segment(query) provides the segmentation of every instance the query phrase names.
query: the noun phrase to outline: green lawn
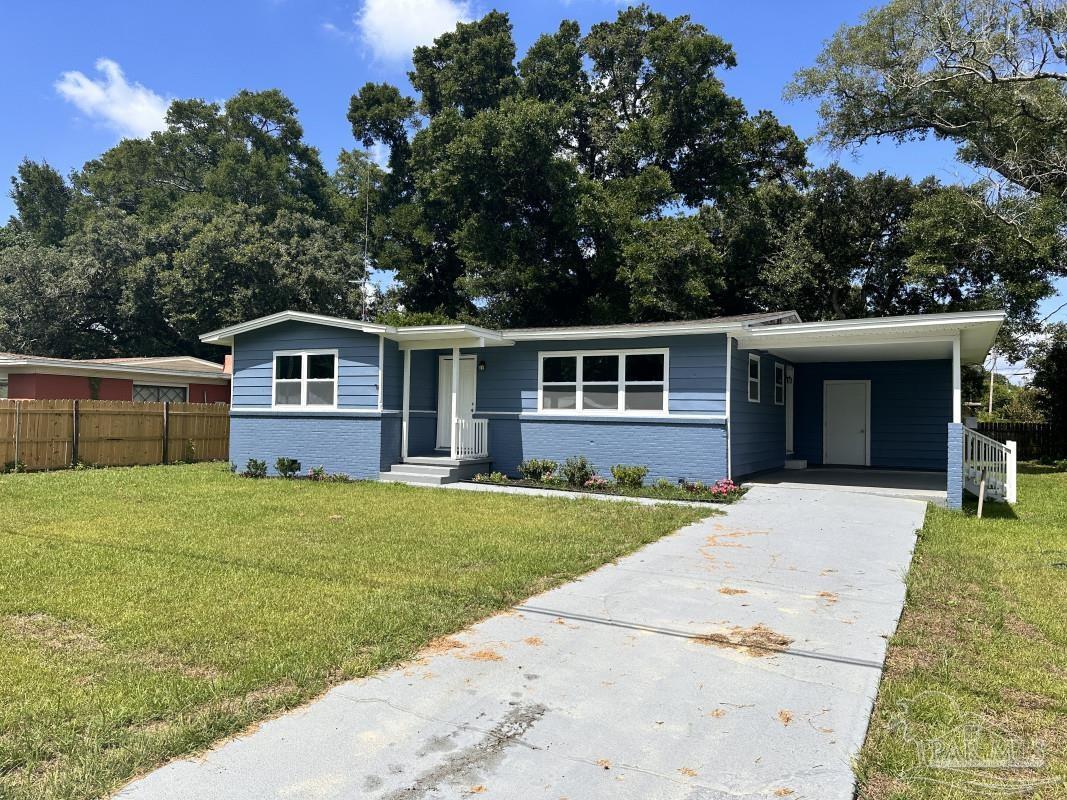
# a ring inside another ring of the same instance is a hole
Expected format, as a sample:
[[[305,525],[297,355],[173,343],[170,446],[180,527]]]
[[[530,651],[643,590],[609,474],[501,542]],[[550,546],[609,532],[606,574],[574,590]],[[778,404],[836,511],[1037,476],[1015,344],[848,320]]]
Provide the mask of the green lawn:
[[[310,698],[331,684],[404,660],[430,641],[643,545],[711,511],[688,508],[428,490],[374,483],[338,484],[237,478],[223,464],[0,475],[0,798],[86,798],[104,794],[138,773],[239,730],[256,720]]]
[[[892,639],[876,710],[860,762],[862,800],[919,799],[958,800],[1003,795],[987,787],[1036,787],[1035,793],[1016,795],[1043,799],[1067,797],[1067,473],[1039,467],[1023,467],[1015,509],[986,504],[987,517],[977,520],[973,504],[962,514],[930,508],[908,579],[908,601],[897,633]],[[962,757],[968,761],[990,759],[1000,764],[1037,759],[1044,765],[1015,770],[930,767],[934,760]]]

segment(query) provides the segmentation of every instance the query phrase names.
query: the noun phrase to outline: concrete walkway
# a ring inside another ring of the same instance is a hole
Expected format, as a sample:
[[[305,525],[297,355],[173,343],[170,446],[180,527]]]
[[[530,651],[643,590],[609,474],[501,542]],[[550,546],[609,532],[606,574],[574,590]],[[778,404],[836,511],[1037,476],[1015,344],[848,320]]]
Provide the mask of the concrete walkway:
[[[175,762],[131,784],[117,795],[124,800],[275,798],[402,800],[478,797],[523,800],[810,798],[845,800],[853,795],[852,760],[863,740],[889,633],[894,629],[904,598],[903,576],[926,508],[922,502],[839,492],[757,486],[725,515],[706,519],[566,586],[555,589],[439,643],[413,663],[335,688],[318,700],[194,759]]]

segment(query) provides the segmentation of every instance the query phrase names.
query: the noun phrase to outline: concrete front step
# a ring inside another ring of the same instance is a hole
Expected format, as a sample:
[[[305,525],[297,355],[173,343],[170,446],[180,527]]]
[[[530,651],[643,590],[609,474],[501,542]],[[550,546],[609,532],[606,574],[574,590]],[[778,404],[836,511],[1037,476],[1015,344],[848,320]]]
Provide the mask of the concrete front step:
[[[467,480],[477,474],[489,471],[491,464],[489,460],[450,462],[439,459],[414,457],[393,465],[390,470],[381,472],[378,479],[388,482],[400,482],[430,485],[439,485]]]
[[[432,485],[439,486],[448,483],[456,482],[460,479],[445,475],[439,475],[393,470],[386,472],[381,472],[378,479],[383,482],[398,482],[411,484]]]

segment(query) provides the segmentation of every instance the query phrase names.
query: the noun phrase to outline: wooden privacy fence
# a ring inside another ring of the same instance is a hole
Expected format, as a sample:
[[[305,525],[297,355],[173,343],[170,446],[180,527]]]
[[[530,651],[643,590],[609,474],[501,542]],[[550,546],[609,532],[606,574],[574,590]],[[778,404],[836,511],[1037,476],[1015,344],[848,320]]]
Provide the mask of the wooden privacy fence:
[[[1059,441],[1053,426],[1046,422],[979,422],[976,431],[1002,443],[1011,440],[1016,441],[1018,446],[1018,457],[1022,460],[1027,460],[1047,458],[1053,459],[1067,457],[1067,442]]]
[[[16,464],[29,470],[62,469],[78,463],[96,466],[125,466],[226,459],[228,455],[229,425],[229,407],[225,404],[161,403],[88,400],[0,400],[0,467],[10,471]]]

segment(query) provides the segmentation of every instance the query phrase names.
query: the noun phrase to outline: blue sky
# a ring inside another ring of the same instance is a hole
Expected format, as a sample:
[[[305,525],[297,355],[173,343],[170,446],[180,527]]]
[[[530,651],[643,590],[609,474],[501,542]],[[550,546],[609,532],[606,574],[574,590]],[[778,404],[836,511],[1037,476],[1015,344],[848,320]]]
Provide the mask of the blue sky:
[[[5,123],[0,126],[0,174],[6,180],[23,157],[48,161],[65,174],[116,143],[123,136],[149,131],[169,98],[194,96],[222,100],[241,89],[279,88],[297,103],[307,140],[320,149],[325,163],[332,168],[339,150],[355,145],[345,116],[349,98],[366,80],[405,84],[411,45],[431,38],[458,18],[472,18],[496,7],[510,13],[520,54],[541,33],[554,30],[562,18],[577,19],[584,27],[615,16],[620,4],[606,0],[543,0],[539,2],[493,2],[447,0],[185,0],[181,3],[25,1],[5,4],[3,45],[0,49],[0,108],[5,109]],[[649,5],[670,16],[687,13],[734,46],[740,66],[722,74],[729,90],[742,99],[750,111],[769,108],[805,138],[814,134],[818,123],[816,104],[785,102],[781,91],[797,69],[811,64],[824,42],[840,25],[856,21],[870,3],[841,0],[774,0],[681,2],[654,0]],[[837,160],[858,174],[880,170],[919,178],[932,174],[946,181],[969,179],[971,173],[953,159],[953,146],[929,140],[897,146],[889,142],[866,147],[855,157],[813,146],[810,156],[819,165]],[[14,211],[6,192],[0,200],[0,219]]]

